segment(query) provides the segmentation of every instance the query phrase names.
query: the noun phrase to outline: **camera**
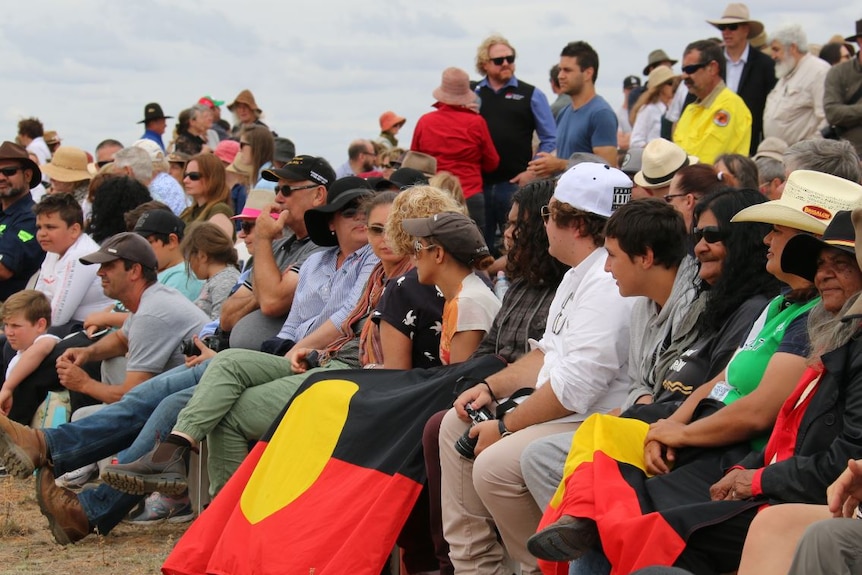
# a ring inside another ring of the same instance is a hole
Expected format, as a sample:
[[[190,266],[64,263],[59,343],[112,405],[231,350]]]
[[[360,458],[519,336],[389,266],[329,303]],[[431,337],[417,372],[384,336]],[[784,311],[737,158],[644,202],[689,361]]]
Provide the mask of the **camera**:
[[[463,457],[471,460],[475,458],[475,448],[479,437],[469,437],[469,428],[454,444],[456,451]],[[476,410],[472,409],[468,403],[464,408],[474,425],[481,422],[494,419],[494,417],[488,409],[483,407]]]
[[[207,347],[213,351],[218,352],[229,347],[227,339],[215,334],[204,337],[200,341]],[[186,340],[183,340],[180,345],[180,352],[186,356],[197,356],[201,354],[201,350],[196,346],[193,339]]]

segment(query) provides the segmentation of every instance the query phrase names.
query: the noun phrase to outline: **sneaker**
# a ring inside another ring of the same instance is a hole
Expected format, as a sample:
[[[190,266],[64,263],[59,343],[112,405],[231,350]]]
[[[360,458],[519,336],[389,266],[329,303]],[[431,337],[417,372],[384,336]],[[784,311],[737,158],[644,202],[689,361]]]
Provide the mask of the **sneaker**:
[[[171,523],[181,523],[188,522],[194,519],[195,515],[190,503],[188,495],[177,498],[169,497],[156,492],[146,498],[136,509],[131,512],[124,522],[137,525],[150,525],[164,522]]]
[[[66,473],[56,478],[56,482],[59,487],[64,487],[70,489],[79,489],[98,477],[99,471],[97,464],[93,463]]]

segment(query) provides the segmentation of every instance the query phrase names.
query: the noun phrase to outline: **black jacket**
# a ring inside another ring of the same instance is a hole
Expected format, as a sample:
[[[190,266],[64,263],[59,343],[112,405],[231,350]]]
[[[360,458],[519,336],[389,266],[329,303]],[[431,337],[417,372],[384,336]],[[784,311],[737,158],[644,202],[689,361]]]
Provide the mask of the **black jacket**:
[[[846,469],[848,459],[862,458],[862,333],[858,332],[849,343],[823,356],[823,360],[826,370],[800,424],[793,457],[767,466],[762,452],[751,453],[738,464],[749,469],[764,467],[761,479],[763,495],[774,501],[826,504],[826,488]]]
[[[749,57],[743,69],[737,93],[742,98],[752,115],[752,131],[750,155],[755,153],[758,145],[763,138],[763,113],[767,97],[777,82],[775,74],[775,62],[768,56],[753,46],[749,46]]]

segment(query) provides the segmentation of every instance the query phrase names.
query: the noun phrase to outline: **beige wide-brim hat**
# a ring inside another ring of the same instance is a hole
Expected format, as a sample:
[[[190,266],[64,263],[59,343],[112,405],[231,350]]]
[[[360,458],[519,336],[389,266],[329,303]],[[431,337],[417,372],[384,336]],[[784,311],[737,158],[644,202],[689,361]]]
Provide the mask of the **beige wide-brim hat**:
[[[264,189],[253,189],[248,194],[245,204],[241,213],[229,218],[233,220],[242,219],[256,219],[263,210],[268,210],[275,200],[275,191]],[[273,219],[277,219],[280,215],[276,212],[269,213]]]
[[[663,84],[670,80],[673,80],[676,76],[671,68],[667,66],[661,65],[655,68],[649,73],[648,80],[648,89],[651,93],[660,89]]]
[[[88,169],[88,158],[85,150],[70,146],[60,146],[55,152],[50,163],[41,166],[42,172],[55,180],[62,182],[76,182],[86,180],[90,180],[92,176]]]
[[[748,207],[737,213],[730,221],[735,222],[759,222],[780,225],[815,234],[822,235],[837,212],[862,207],[862,185],[828,174],[807,170],[796,170],[789,175],[780,199]]]
[[[633,180],[638,186],[647,189],[653,189],[668,186],[676,173],[682,168],[699,163],[699,158],[695,156],[690,156],[680,147],[674,143],[662,138],[658,138],[649,142],[644,149],[641,159],[641,170],[634,175]]]
[[[671,59],[663,49],[658,49],[651,51],[648,57],[648,64],[644,67],[643,72],[644,75],[648,75],[650,71],[649,68],[662,62],[670,62],[673,66],[679,61],[677,60]]]
[[[432,92],[432,96],[441,103],[448,104],[454,106],[466,106],[474,102],[476,98],[476,94],[470,89],[469,75],[462,69],[454,67],[450,67],[443,71],[440,85]]]
[[[748,7],[742,3],[729,3],[726,8],[720,19],[714,20],[705,20],[710,24],[716,27],[725,24],[748,24],[749,28],[748,39],[756,37],[764,30],[764,26],[761,22],[751,19]]]

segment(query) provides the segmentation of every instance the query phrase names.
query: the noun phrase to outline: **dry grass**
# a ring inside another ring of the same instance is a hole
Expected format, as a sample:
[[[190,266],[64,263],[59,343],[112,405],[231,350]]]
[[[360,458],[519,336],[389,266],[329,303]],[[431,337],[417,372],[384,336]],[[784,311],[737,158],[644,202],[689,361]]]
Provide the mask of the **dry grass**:
[[[107,536],[91,535],[75,545],[61,546],[55,543],[35,499],[33,478],[23,480],[6,477],[0,479],[0,575],[54,575],[61,574],[114,573],[128,575],[158,574],[162,563],[189,524],[163,524],[152,526],[119,525]]]

